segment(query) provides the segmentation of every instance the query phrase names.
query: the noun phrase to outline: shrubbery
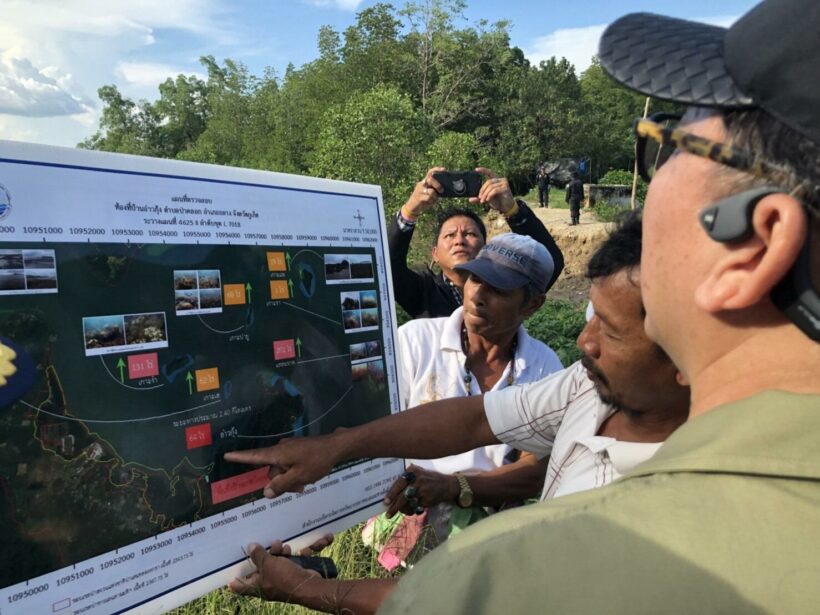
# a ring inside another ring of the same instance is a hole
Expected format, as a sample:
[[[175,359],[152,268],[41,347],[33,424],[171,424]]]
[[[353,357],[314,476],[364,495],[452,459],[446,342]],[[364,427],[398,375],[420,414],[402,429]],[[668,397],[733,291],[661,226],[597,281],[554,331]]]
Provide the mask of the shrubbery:
[[[580,359],[581,354],[576,345],[576,340],[586,322],[584,309],[576,307],[570,300],[548,300],[541,309],[525,322],[525,327],[531,336],[547,344],[557,353],[563,364],[567,366]]]

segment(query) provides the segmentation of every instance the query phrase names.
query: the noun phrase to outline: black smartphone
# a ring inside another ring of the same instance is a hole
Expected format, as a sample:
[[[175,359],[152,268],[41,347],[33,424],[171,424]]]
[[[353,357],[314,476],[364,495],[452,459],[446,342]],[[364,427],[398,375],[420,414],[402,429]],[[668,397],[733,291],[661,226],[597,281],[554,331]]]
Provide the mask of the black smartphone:
[[[433,178],[441,184],[443,191],[439,196],[449,198],[462,197],[462,198],[478,196],[482,181],[482,175],[474,171],[454,171],[450,172],[437,172],[433,174]]]

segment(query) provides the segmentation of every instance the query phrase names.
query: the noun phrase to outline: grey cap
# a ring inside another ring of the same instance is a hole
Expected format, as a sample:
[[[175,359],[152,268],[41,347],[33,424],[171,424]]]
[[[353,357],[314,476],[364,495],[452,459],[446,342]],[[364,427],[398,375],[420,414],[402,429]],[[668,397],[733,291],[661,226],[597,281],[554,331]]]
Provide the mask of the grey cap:
[[[484,246],[475,259],[467,263],[456,265],[454,269],[472,273],[492,286],[502,290],[513,290],[531,284],[541,293],[545,292],[554,270],[554,263],[552,257],[544,246],[530,237],[513,233],[505,233],[495,237]]]

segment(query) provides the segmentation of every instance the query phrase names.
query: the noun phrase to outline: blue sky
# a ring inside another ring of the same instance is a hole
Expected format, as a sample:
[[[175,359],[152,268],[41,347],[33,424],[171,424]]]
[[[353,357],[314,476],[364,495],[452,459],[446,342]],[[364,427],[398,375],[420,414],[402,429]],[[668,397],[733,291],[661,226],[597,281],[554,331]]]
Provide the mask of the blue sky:
[[[370,0],[3,0],[0,27],[0,138],[71,147],[95,131],[101,109],[95,90],[103,84],[114,84],[128,97],[155,99],[159,82],[180,73],[203,75],[198,57],[205,55],[242,61],[256,75],[270,65],[280,76],[290,61],[298,67],[316,58],[316,38],[320,25],[330,25],[340,32],[355,22],[356,12],[376,3]],[[727,25],[757,3],[753,0],[685,0],[560,1],[505,0],[469,0],[463,26],[484,18],[489,21],[509,20],[512,43],[523,49],[529,59],[536,63],[553,55],[567,57],[582,72],[597,48],[597,39],[606,24],[628,12],[647,11]]]

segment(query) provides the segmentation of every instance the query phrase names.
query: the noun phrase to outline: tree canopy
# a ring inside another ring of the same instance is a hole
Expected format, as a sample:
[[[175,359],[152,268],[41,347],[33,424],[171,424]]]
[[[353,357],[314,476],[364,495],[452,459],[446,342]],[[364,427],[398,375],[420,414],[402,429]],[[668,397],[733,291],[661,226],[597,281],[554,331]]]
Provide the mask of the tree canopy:
[[[355,24],[340,33],[325,25],[317,34],[318,58],[299,68],[290,65],[281,77],[268,70],[262,75],[251,75],[243,64],[227,59],[220,65],[212,56],[200,58],[208,79],[182,75],[161,83],[156,101],[131,101],[110,84],[98,89],[103,108],[98,131],[79,146],[85,148],[196,161],[381,184],[388,212],[395,211],[428,166],[470,167],[480,163],[518,180],[514,185],[527,186],[539,161],[589,155],[596,176],[612,169],[629,169],[633,158],[630,122],[643,111],[644,99],[609,80],[596,61],[580,77],[568,60],[552,58],[533,67],[521,50],[510,45],[508,22],[463,25],[464,0],[417,0],[398,9],[383,2],[358,12]]]

